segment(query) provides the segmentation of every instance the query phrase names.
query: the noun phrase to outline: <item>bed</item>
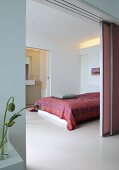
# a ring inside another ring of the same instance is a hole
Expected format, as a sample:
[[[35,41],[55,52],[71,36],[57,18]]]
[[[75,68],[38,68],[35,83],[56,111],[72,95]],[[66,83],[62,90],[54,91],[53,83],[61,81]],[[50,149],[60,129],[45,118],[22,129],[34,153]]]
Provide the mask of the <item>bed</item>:
[[[54,115],[58,116],[58,117],[67,121],[67,129],[70,130],[76,129],[79,124],[88,120],[93,120],[97,118],[99,118],[100,112],[100,93],[96,92],[94,93],[87,93],[74,96],[76,97],[67,98],[63,98],[63,99],[55,97],[45,97],[38,100],[35,104],[39,109]]]

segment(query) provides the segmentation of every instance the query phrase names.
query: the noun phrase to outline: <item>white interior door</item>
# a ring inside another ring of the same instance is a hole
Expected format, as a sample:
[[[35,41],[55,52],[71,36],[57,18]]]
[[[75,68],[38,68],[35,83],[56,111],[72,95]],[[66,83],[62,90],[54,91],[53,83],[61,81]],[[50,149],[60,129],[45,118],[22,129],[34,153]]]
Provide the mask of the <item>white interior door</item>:
[[[51,60],[50,51],[47,51],[46,58],[46,97],[51,96]]]
[[[47,97],[51,95],[51,81],[50,66],[50,52],[46,50],[40,50],[40,73],[41,89],[41,97]]]

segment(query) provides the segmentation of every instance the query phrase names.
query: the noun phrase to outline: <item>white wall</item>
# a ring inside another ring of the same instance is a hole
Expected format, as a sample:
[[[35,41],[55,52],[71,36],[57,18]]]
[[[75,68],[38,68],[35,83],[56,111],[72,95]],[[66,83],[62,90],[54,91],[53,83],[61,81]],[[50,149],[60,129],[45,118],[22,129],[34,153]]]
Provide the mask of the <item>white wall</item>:
[[[80,80],[79,76],[80,66],[79,56],[78,58],[79,53],[78,46],[76,49],[75,46],[70,43],[72,42],[66,42],[65,38],[64,40],[63,38],[62,41],[58,41],[58,39],[54,37],[46,37],[41,34],[43,33],[40,33],[40,39],[37,35],[33,35],[33,37],[31,37],[31,33],[28,37],[27,46],[35,47],[39,47],[42,49],[50,49],[51,55],[51,76],[52,74],[51,81],[52,86],[51,91],[51,95],[60,94],[75,93],[79,93],[80,87]]]
[[[82,61],[80,62],[84,64],[83,65],[81,70],[80,79],[81,77],[80,83],[81,81],[81,87],[80,91],[81,93],[88,92],[99,92],[100,90],[100,76],[98,75],[92,75],[91,72],[91,68],[100,68],[100,46],[98,45],[96,46],[90,47],[88,48],[80,49],[80,57]]]
[[[86,39],[90,39],[91,37],[95,37],[99,36],[99,25],[96,23],[87,22],[63,12],[57,10],[48,6],[43,5],[37,2],[29,0],[27,0],[27,11],[26,16],[27,20],[26,25],[26,46],[49,50],[50,50],[51,54],[51,76],[52,74],[51,81],[51,95],[60,94],[79,93],[80,89],[80,68],[79,51],[78,46],[80,41]]]
[[[49,13],[47,14],[47,8],[51,8],[50,7],[46,7],[46,15],[44,19],[44,29],[42,30],[43,25],[40,27],[35,31],[33,30],[37,28],[32,26],[30,28],[29,21],[29,13],[27,13],[27,23],[26,42],[26,46],[30,47],[34,47],[42,49],[50,50],[51,54],[51,76],[52,74],[51,81],[51,95],[54,95],[61,94],[61,95],[69,93],[79,93],[80,87],[80,81],[79,74],[80,68],[79,53],[78,44],[77,47],[70,37],[72,37],[73,31],[68,34],[66,32],[68,39],[67,39],[65,35],[65,30],[63,33],[63,29],[60,31],[62,31],[64,36],[60,37],[59,38],[59,33],[61,36],[61,32],[56,34],[56,30],[54,28],[52,24],[56,25],[55,24],[55,22],[51,23],[48,21],[46,22],[47,15],[50,15],[54,18],[55,14],[56,13],[53,14],[54,9],[49,9]],[[39,6],[39,12],[42,7],[43,6],[37,3],[38,4],[33,4],[34,6],[34,10],[36,6],[35,5]],[[52,26],[54,32],[50,34],[48,28]],[[67,15],[68,14],[62,13],[58,11],[56,14],[57,14],[61,13],[61,16],[65,16],[66,19]],[[39,17],[42,21],[42,14],[41,12],[41,17],[39,13]],[[45,30],[46,28],[45,29],[45,24],[47,24],[47,30]],[[26,7],[28,8],[30,4]],[[40,24],[40,19],[39,22]]]
[[[56,42],[53,50],[52,48],[52,57],[51,61],[52,65],[51,71],[52,79],[52,94],[58,93],[59,94],[70,94],[74,93],[78,94],[80,89],[80,80],[79,76],[80,68],[80,63],[78,55],[78,48],[76,48],[70,43],[72,42],[66,42],[66,44],[62,43],[60,44],[56,44]],[[62,41],[65,42],[65,40]]]
[[[3,112],[4,114],[4,110],[6,103],[7,99],[11,96],[15,96],[16,110],[18,110],[25,106],[25,58],[24,54],[25,38],[25,0],[0,0],[0,120]],[[17,150],[21,156],[25,159],[25,113],[23,113],[22,117],[19,118],[14,126],[15,127],[10,128],[10,140]]]

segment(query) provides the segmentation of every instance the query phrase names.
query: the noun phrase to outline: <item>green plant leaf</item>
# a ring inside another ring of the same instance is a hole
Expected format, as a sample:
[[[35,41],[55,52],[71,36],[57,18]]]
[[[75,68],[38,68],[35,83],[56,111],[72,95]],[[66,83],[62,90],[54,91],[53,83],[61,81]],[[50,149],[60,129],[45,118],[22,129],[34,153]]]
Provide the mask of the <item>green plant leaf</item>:
[[[9,127],[13,126],[15,123],[16,122],[12,121],[4,124],[8,127]]]
[[[13,121],[15,119],[20,116],[22,115],[20,114],[15,113],[10,119],[9,122]]]

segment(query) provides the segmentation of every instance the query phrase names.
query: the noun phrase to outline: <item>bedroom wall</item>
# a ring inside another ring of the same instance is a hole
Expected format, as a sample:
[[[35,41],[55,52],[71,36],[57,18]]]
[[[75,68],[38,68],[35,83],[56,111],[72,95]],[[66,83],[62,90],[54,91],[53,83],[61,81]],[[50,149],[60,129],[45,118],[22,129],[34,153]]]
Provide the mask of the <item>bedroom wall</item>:
[[[25,106],[25,57],[24,53],[25,41],[25,20],[26,4],[25,0],[13,0],[7,1],[9,0],[1,0],[0,3],[0,122],[1,124],[1,119],[2,113],[4,113],[5,106],[7,101],[10,96],[15,96],[16,110],[18,110]],[[22,116],[16,120],[16,124],[12,127],[10,129],[10,141],[14,146],[23,159],[25,159],[25,144],[26,137],[25,134],[25,112],[23,112]]]
[[[76,44],[68,37],[72,37],[69,35],[72,34],[73,30],[70,33],[66,38],[65,34],[65,30],[64,32],[61,30],[62,31],[64,36],[60,37],[59,36],[59,35],[55,33],[56,31],[54,28],[54,34],[50,33],[48,28],[47,31],[48,32],[42,32],[42,28],[40,29],[27,27],[26,38],[26,46],[49,50],[50,51],[51,59],[51,76],[52,74],[51,81],[52,86],[51,91],[51,95],[58,95],[69,94],[74,93],[79,94],[80,88],[80,78],[79,74],[80,70],[80,65],[79,54],[78,43]],[[53,30],[52,23],[49,22],[49,28],[52,27]],[[40,9],[40,4],[34,4],[33,3],[34,7],[36,5],[38,6],[39,5],[39,11]],[[30,4],[27,4],[27,6],[28,8]],[[39,17],[41,20],[40,16]]]
[[[71,44],[73,42],[65,42],[65,38],[64,40],[63,38],[61,42],[56,39],[57,40],[53,39],[52,41],[52,37],[45,37],[41,35],[40,34],[40,39],[37,35],[33,35],[33,37],[30,37],[29,35],[29,39],[27,42],[28,45],[31,46],[39,47],[45,49],[50,50],[51,56],[51,76],[52,74],[51,80],[52,86],[51,91],[51,95],[58,95],[75,93],[79,93],[80,87],[80,81],[79,74],[80,68],[79,54],[78,45],[76,49],[75,46]]]
[[[100,76],[98,75],[92,75],[91,72],[91,68],[95,68],[100,67],[100,46],[98,45],[95,46],[82,49],[80,49],[80,59],[82,64],[83,62],[83,67],[81,67],[80,76],[80,82],[81,84],[80,83],[81,90],[80,88],[80,93],[91,92],[99,92],[100,90]]]
[[[26,17],[26,46],[31,47],[33,47],[43,49],[50,51],[51,61],[51,95],[62,95],[74,93],[79,94],[80,90],[80,68],[79,47],[79,43],[94,38],[99,37],[100,31],[99,23],[95,23],[90,21],[83,20],[81,19],[63,12],[64,11],[57,10],[55,9],[38,2],[30,0],[27,0]]]

